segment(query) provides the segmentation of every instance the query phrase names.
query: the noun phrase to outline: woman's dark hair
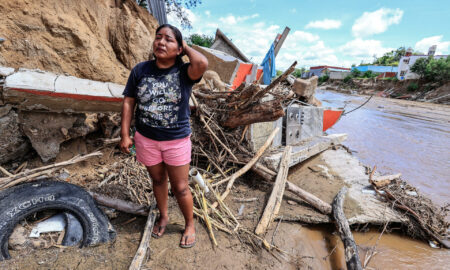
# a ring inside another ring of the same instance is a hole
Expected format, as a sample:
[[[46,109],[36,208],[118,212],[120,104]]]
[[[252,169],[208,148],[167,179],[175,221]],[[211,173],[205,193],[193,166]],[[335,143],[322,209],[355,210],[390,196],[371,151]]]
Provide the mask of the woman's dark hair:
[[[156,30],[155,35],[162,29],[167,27],[171,29],[174,35],[179,47],[183,47],[183,39],[182,34],[178,28],[170,24],[162,24],[164,25],[160,25]],[[183,63],[182,56],[184,55],[184,51],[179,55],[177,55],[176,59],[176,63]],[[156,56],[153,52],[153,56],[155,60],[156,58]]]

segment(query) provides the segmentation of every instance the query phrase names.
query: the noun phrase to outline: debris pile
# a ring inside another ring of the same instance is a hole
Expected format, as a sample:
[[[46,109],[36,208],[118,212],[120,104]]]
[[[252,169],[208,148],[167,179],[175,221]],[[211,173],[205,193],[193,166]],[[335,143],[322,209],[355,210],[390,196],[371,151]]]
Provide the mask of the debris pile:
[[[413,237],[425,240],[434,241],[447,248],[450,248],[449,231],[450,223],[446,221],[447,214],[450,210],[450,205],[447,205],[439,209],[433,204],[431,200],[422,195],[413,187],[399,178],[397,178],[380,185],[372,181],[372,184],[377,193],[388,202],[394,208],[398,210],[408,217],[409,221],[407,225],[407,234]]]

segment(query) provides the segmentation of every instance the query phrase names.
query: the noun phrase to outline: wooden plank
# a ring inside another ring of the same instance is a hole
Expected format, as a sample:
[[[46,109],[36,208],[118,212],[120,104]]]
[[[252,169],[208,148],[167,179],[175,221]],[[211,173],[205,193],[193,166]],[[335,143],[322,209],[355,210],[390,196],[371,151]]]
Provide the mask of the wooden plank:
[[[286,180],[286,189],[296,195],[301,199],[308,203],[316,209],[322,213],[327,215],[331,214],[332,209],[331,205],[323,201],[319,198],[312,194],[302,189],[296,185]],[[252,168],[252,170],[259,175],[264,179],[268,181],[274,181],[276,174],[275,172],[269,169],[260,163],[257,162]]]
[[[152,208],[149,212],[149,214],[144,230],[143,236],[139,246],[131,264],[130,265],[129,270],[139,270],[141,267],[147,253],[147,249],[149,249],[150,239],[151,241],[151,235],[154,225],[156,219],[156,215],[154,211],[156,204],[152,204]]]
[[[287,178],[292,147],[286,145],[280,165],[277,177],[274,184],[273,189],[265,208],[262,216],[255,230],[255,234],[260,235],[264,234],[276,215],[278,214],[281,203],[286,185]]]
[[[275,57],[276,57],[286,38],[290,30],[290,28],[286,26],[282,34],[281,33],[281,37],[276,44],[275,48],[274,49],[274,53]]]

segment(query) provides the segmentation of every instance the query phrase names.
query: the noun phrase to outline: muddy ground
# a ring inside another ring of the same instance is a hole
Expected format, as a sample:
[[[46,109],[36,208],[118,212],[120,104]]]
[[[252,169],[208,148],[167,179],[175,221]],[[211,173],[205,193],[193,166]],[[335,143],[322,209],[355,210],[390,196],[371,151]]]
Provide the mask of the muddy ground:
[[[266,236],[266,240],[273,243],[286,252],[286,254],[276,253],[272,254],[261,248],[250,245],[246,239],[238,235],[229,235],[219,231],[215,231],[219,247],[214,247],[203,224],[197,220],[197,245],[191,249],[180,249],[179,244],[183,227],[183,219],[174,198],[170,197],[170,224],[165,235],[160,239],[152,239],[150,246],[151,250],[150,256],[143,269],[316,269],[329,268],[332,260],[337,260],[333,255],[323,259],[323,255],[319,254],[305,234],[299,233],[305,225],[295,222],[273,222]],[[139,244],[146,218],[119,213],[118,217],[111,220],[117,232],[117,237],[114,243],[110,243],[96,247],[81,248],[53,247],[41,250],[28,249],[20,251],[11,250],[12,260],[0,263],[0,269],[128,269]],[[271,186],[256,175],[250,173],[235,183],[233,191],[225,202],[236,215],[243,206],[242,214],[238,217],[242,225],[251,230],[255,228],[270,193]],[[319,155],[290,169],[289,180],[329,202],[344,183],[331,171],[323,171],[321,166],[327,166]],[[67,181],[89,188],[95,188],[102,179],[98,172],[98,168],[121,160],[124,156],[115,147],[103,148],[103,157],[89,160],[66,168],[70,175]],[[286,191],[279,216],[282,220],[284,216],[313,215],[318,213]],[[56,161],[66,160],[77,154],[83,154],[94,150],[94,146],[86,144],[85,140],[80,139],[64,144]],[[346,200],[345,211],[347,215],[353,215],[358,209],[355,202],[351,200]],[[42,164],[37,157],[29,161],[29,166],[35,167]],[[252,202],[238,202],[242,198],[258,198]]]

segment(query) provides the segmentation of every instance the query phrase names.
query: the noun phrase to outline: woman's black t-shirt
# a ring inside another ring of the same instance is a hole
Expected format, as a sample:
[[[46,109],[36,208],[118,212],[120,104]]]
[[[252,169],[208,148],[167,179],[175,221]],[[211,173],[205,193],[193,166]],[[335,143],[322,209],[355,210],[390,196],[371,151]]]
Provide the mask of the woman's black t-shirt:
[[[190,79],[187,73],[188,63],[177,63],[172,67],[165,69],[161,69],[157,67],[155,60],[140,63],[133,68],[129,77],[127,84],[123,93],[124,96],[135,98],[137,107],[135,116],[136,122],[136,130],[144,136],[151,139],[159,141],[164,141],[185,138],[191,134],[191,130],[189,122],[190,111],[189,104],[189,100],[193,84],[201,80],[199,79],[194,81]]]

